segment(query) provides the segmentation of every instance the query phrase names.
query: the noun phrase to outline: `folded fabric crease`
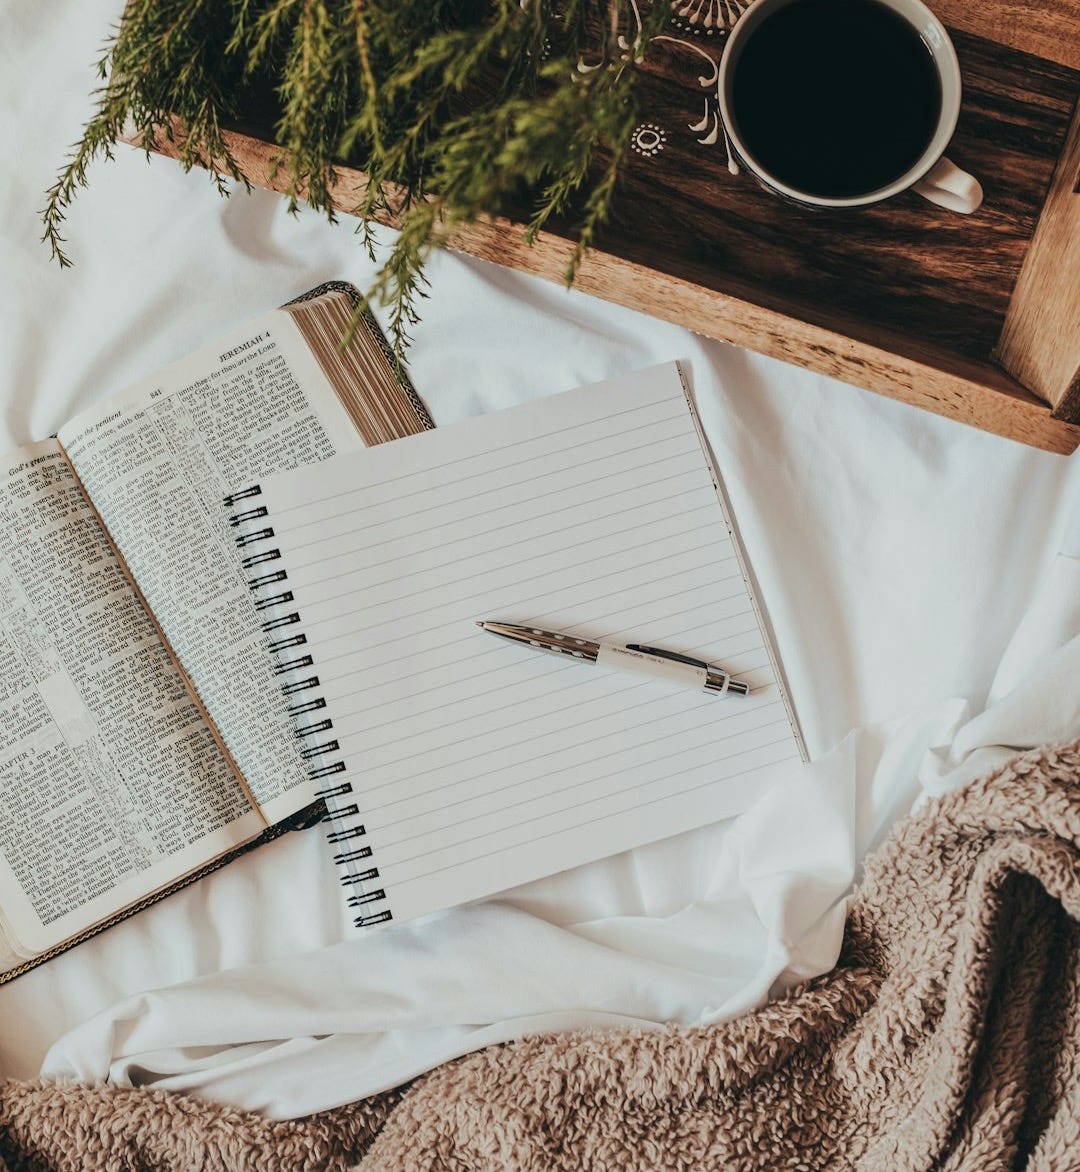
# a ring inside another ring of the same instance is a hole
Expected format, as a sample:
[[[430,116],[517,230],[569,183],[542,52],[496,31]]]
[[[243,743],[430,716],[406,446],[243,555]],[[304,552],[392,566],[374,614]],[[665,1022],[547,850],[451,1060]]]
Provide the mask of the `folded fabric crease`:
[[[311,1117],[286,1123],[160,1091],[74,1086],[62,1082],[6,1083],[0,1096],[0,1152],[11,1170],[36,1166],[94,1170],[130,1166],[157,1171],[354,1167],[364,1172],[410,1169],[665,1169],[983,1169],[997,1167],[1061,1170],[1075,1166],[1080,1123],[1080,742],[1027,752],[967,787],[928,802],[867,859],[864,880],[851,900],[841,955],[836,968],[761,1009],[728,1023],[653,1031],[619,1029],[528,1037],[444,1064],[410,1085]]]

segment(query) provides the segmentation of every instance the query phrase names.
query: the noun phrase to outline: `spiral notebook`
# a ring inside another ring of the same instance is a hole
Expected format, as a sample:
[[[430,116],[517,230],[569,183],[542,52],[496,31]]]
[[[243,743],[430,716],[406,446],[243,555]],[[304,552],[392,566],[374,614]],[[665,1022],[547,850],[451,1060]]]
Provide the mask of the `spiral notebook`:
[[[358,926],[411,919],[736,814],[786,765],[805,757],[795,713],[680,366],[669,364],[268,478],[229,497],[241,554],[312,777],[330,809],[333,855]],[[753,686],[749,696],[721,698],[605,668],[560,660],[494,638],[474,625],[483,618],[526,623],[600,639],[637,639],[721,664]]]

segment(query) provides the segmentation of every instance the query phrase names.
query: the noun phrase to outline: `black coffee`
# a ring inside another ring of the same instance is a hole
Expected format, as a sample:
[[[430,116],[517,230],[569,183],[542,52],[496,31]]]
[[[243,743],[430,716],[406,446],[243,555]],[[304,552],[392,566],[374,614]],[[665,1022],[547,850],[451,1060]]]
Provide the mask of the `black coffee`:
[[[929,49],[914,28],[889,8],[872,0],[797,0],[767,16],[748,38],[734,64],[730,112],[748,151],[762,168],[790,187],[821,197],[852,197],[874,192],[899,178],[915,163],[932,139],[941,108],[941,84]]]

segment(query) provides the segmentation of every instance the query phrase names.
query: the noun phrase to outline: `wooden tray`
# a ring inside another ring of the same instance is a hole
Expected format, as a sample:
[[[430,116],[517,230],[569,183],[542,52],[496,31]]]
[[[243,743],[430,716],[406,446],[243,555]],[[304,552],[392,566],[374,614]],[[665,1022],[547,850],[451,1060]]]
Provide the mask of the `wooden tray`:
[[[730,174],[723,133],[718,131],[713,73],[723,37],[703,34],[676,16],[641,88],[643,117],[612,219],[579,274],[577,286],[590,293],[1047,450],[1070,453],[1080,442],[1080,122],[1075,106],[1080,84],[1080,0],[1047,0],[1035,11],[1005,0],[938,0],[933,5],[953,34],[965,85],[959,125],[948,155],[983,182],[986,203],[970,217],[939,210],[911,192],[871,208],[839,211],[802,209],[764,192],[747,174]],[[456,235],[454,245],[473,255],[559,281],[572,248],[573,225],[556,225],[530,250],[513,219],[495,218]],[[274,169],[273,112],[254,110],[230,134],[231,146],[251,182],[280,190],[284,179]],[[341,211],[349,212],[365,182],[362,173],[343,166],[334,198]],[[176,149],[163,141],[155,148],[172,155]]]

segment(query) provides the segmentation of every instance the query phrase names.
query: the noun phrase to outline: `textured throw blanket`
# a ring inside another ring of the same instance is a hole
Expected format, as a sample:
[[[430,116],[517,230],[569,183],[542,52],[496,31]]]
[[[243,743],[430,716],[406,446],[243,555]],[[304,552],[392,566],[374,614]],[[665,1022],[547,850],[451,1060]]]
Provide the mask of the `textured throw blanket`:
[[[1021,756],[994,775],[930,804],[902,825],[867,864],[865,878],[850,907],[844,950],[835,970],[752,1015],[720,1026],[664,1032],[612,1031],[537,1038],[479,1052],[436,1069],[407,1088],[297,1122],[275,1122],[196,1100],[152,1091],[9,1083],[0,1092],[0,1150],[8,1170],[281,1170],[358,1168],[364,1172],[491,1169],[566,1170],[783,1169],[979,1170],[1024,1168],[1060,1172],[1080,1167],[1080,743]]]

